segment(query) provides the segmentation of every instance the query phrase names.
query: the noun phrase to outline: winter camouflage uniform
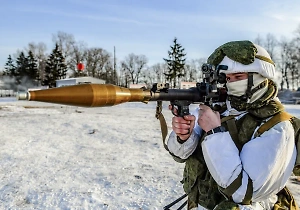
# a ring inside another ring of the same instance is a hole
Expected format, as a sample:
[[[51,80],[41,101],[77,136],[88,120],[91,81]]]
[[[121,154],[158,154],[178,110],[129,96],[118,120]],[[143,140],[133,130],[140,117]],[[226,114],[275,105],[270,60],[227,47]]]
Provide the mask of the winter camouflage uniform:
[[[234,203],[231,198],[232,192],[238,186],[230,186],[234,189],[224,189],[217,185],[210,173],[205,162],[201,147],[201,143],[205,137],[206,133],[202,135],[195,151],[185,160],[183,160],[174,155],[174,159],[179,162],[185,161],[186,163],[182,180],[184,189],[188,196],[188,209],[196,208],[199,204],[208,209],[216,209],[229,210],[239,209],[238,204]],[[260,126],[265,120],[285,110],[282,104],[274,99],[277,94],[277,86],[270,80],[268,80],[268,89],[262,97],[250,104],[242,101],[237,97],[229,97],[231,104],[231,106],[237,110],[246,110],[247,114],[235,122],[237,133],[231,133],[228,126],[228,122],[224,117],[222,124],[229,132],[237,147],[238,148],[242,148],[244,144],[251,140],[251,138],[255,132],[256,128]],[[274,63],[270,59],[256,55],[257,51],[256,47],[250,41],[240,41],[236,42],[230,42],[223,45],[216,49],[214,53],[209,58],[207,62],[216,66],[220,63],[225,56],[242,64],[247,65],[253,62],[255,58],[261,59],[271,63]],[[278,200],[274,207],[275,210],[287,209],[298,210],[298,207],[288,189],[284,187],[278,194]],[[290,119],[293,124],[295,130],[296,144],[300,144],[298,140],[300,124],[296,118]],[[300,175],[299,168],[300,159],[298,154],[296,167],[294,168],[294,172],[296,175]],[[243,204],[247,204],[251,203],[251,194],[250,197],[244,199]]]

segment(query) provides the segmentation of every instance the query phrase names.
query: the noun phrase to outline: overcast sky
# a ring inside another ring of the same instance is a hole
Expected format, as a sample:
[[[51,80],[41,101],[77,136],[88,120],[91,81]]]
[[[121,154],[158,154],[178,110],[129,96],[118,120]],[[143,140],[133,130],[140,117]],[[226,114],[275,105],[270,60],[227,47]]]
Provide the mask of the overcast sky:
[[[16,0],[6,1],[1,0],[0,37],[0,70],[4,66],[9,54],[15,54],[18,49],[22,50],[31,42],[46,42],[49,51],[53,49],[52,35],[60,31],[74,35],[76,41],[83,41],[90,47],[100,47],[112,53],[115,45],[116,49],[116,57],[121,60],[130,53],[146,55],[149,60],[149,65],[161,62],[167,57],[167,52],[172,44],[174,37],[178,37],[178,41],[186,49],[187,59],[194,59],[206,57],[218,46],[228,41],[245,39],[253,40],[259,35],[264,38],[269,32],[279,39],[283,36],[288,38],[293,36],[294,31],[298,28],[300,21],[300,2],[293,0],[280,1],[276,0],[253,0],[249,1],[231,0],[222,1],[218,0],[108,0]]]

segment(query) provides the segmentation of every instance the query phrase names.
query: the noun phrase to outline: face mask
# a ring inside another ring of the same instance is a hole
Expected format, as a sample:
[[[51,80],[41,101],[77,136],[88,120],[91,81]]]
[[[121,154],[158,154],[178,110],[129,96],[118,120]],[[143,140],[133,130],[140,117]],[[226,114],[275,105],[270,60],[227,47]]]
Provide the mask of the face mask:
[[[236,82],[227,83],[226,85],[228,89],[228,95],[239,96],[237,97],[244,95],[247,89],[248,81],[248,79],[244,79],[246,80],[234,81]],[[262,88],[256,91],[253,95],[248,103],[252,103],[253,102],[262,96],[267,90],[267,85]],[[251,88],[253,89],[267,79],[259,74],[253,74],[253,80],[254,86]]]
[[[227,94],[229,95],[238,96],[238,97],[244,95],[247,89],[248,79],[243,79],[245,80],[234,81],[236,82],[231,82],[226,84],[228,90]]]

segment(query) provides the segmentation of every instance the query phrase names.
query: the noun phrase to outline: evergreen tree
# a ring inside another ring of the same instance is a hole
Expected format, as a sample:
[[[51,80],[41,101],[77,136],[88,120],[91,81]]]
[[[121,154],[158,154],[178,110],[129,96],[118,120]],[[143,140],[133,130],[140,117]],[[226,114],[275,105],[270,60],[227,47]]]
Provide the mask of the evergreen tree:
[[[15,77],[16,75],[16,67],[14,63],[14,61],[11,56],[10,54],[8,57],[8,59],[5,65],[4,69],[5,69],[3,73],[4,76]]]
[[[30,52],[29,50],[27,58],[28,62],[28,66],[27,70],[26,75],[31,82],[32,80],[32,82],[35,86],[38,85],[39,81],[39,74],[37,65],[37,61],[34,56],[31,50]]]
[[[43,82],[43,85],[46,85],[50,87],[55,87],[56,85],[56,80],[66,78],[67,68],[64,57],[59,49],[58,44],[56,44],[56,45],[49,57],[46,64],[45,71],[45,78]]]
[[[7,61],[8,62],[6,62],[2,76],[4,78],[5,84],[5,88],[10,89],[17,90],[16,85],[16,80],[15,82],[16,74],[16,69],[15,62],[12,58],[10,54]]]
[[[164,73],[166,77],[167,81],[169,81],[171,84],[173,81],[173,87],[176,87],[177,85],[177,78],[179,79],[184,76],[185,61],[186,61],[185,57],[186,55],[184,52],[185,49],[178,43],[177,44],[177,39],[175,36],[173,43],[174,43],[172,47],[171,45],[171,49],[168,53],[169,58],[167,59],[164,58],[164,59],[167,64],[168,69],[167,73]]]
[[[23,51],[19,54],[19,56],[16,61],[16,75],[15,73],[16,80],[16,84],[19,85],[20,85],[23,77],[27,76],[28,72],[28,60]]]

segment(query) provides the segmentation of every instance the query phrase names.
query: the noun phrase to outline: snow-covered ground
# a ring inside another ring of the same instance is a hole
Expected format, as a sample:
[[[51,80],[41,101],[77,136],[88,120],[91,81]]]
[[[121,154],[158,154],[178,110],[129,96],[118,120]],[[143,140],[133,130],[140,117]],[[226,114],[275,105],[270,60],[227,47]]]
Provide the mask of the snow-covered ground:
[[[184,165],[174,161],[162,145],[161,134],[159,122],[155,117],[156,103],[152,101],[148,104],[138,103],[128,103],[110,107],[83,108],[27,101],[17,101],[13,98],[0,98],[0,122],[1,128],[0,146],[0,209],[108,209],[112,210],[133,209],[139,210],[160,209],[174,200],[184,194],[180,182]],[[298,183],[292,179],[288,185],[295,196],[298,203],[300,203],[300,192]],[[287,110],[300,118],[300,105],[286,105]],[[172,115],[167,109],[169,103],[165,102],[163,112],[171,131],[170,123]],[[191,110],[198,105],[190,105]]]

